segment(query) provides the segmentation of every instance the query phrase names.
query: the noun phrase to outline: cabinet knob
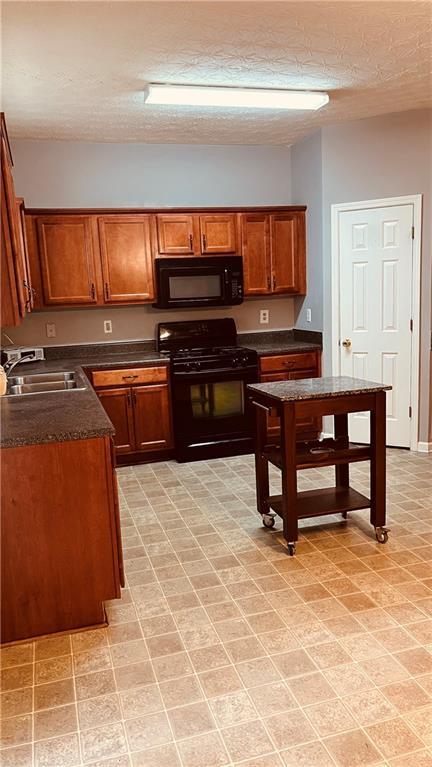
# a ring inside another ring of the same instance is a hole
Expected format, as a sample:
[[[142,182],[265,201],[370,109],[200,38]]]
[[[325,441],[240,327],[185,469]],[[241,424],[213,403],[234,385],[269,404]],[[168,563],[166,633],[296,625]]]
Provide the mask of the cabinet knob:
[[[350,348],[352,344],[352,340],[347,338],[342,341],[342,345],[346,348]]]

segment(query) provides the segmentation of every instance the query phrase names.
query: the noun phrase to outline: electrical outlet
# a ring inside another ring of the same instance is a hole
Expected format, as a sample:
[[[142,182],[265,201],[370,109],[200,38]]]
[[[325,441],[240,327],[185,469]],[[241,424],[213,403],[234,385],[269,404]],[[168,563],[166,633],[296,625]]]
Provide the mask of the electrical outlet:
[[[47,323],[46,326],[46,335],[48,338],[52,338],[56,337],[56,328],[55,323]]]
[[[306,311],[306,320],[307,322],[311,322],[312,321],[312,317],[311,310],[309,307]]]
[[[267,309],[262,309],[261,308],[259,318],[260,324],[268,324],[269,322],[269,310]]]
[[[104,332],[107,334],[112,333],[112,321],[110,320],[105,320],[104,323]]]

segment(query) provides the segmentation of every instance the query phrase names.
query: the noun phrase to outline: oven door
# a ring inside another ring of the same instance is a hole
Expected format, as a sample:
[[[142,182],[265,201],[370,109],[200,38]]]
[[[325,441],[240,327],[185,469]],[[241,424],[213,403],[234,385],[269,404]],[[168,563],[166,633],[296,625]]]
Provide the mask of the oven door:
[[[246,393],[246,385],[257,381],[257,368],[245,369],[236,369],[173,374],[174,419],[176,443],[184,445],[200,444],[251,436],[253,428],[250,406]]]

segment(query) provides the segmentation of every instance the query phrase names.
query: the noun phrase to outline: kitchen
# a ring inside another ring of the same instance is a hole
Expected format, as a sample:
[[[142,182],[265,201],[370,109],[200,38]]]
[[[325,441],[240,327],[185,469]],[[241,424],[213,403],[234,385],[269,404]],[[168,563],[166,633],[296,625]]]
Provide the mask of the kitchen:
[[[330,139],[351,156],[354,145],[337,134],[338,97],[328,86],[330,101],[314,113],[256,110],[221,109],[219,129],[211,108],[202,110],[199,126],[184,109],[170,111],[179,132],[175,142],[163,106],[142,105],[122,120],[89,116],[92,97],[81,81],[86,122],[77,123],[77,96],[64,92],[68,121],[53,106],[26,111],[19,89],[8,93],[2,124],[2,360],[8,378],[2,409],[2,759],[5,765],[129,767],[158,764],[173,767],[317,765],[430,765],[430,572],[432,467],[425,446],[429,444],[428,345],[421,334],[415,449],[399,450],[393,436],[399,417],[398,377],[360,374],[359,361],[357,303],[337,370],[331,359],[330,284],[325,246],[327,210],[343,201],[390,197],[389,187],[337,196],[330,166]],[[429,176],[422,176],[430,153],[430,111],[420,99],[401,106],[400,115],[350,109],[358,152],[370,150],[369,133],[421,147],[414,183],[404,179],[403,152],[392,194],[424,196],[423,215],[428,222]],[[75,21],[63,2],[48,16],[41,4],[27,3],[29,16],[8,4],[9,38],[25,61],[23,29],[41,65],[49,28],[61,31],[66,61]],[[153,20],[155,42],[166,52],[168,23],[162,24],[154,3],[138,3],[127,21],[112,3],[103,21],[92,3],[80,10],[91,29],[126,29]],[[205,18],[229,31],[214,4],[184,3],[172,17],[186,34]],[[430,322],[429,250],[425,247],[421,264],[419,323]],[[371,412],[367,441],[356,436],[364,424],[352,414]],[[275,8],[265,24],[288,23],[289,11]],[[57,75],[46,67],[44,83],[59,95]],[[229,2],[232,24],[245,23],[244,11]],[[294,4],[305,28],[315,27],[306,9]],[[294,122],[302,114],[310,132],[295,135]],[[412,203],[395,197],[393,212]],[[390,449],[385,450],[385,400]],[[147,113],[146,133],[138,124]]]

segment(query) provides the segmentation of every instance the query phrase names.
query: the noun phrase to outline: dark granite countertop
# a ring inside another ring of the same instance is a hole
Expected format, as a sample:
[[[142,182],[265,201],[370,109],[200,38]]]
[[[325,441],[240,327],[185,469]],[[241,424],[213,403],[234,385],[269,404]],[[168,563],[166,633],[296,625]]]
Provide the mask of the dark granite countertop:
[[[122,343],[97,344],[63,347],[45,347],[46,360],[35,363],[24,363],[15,367],[12,375],[62,371],[74,371],[79,378],[84,388],[50,393],[0,398],[2,427],[0,441],[0,447],[11,447],[67,440],[85,439],[114,434],[114,429],[85,373],[85,369],[104,369],[112,367],[148,366],[152,364],[169,364],[169,360],[155,350],[154,340]],[[258,351],[258,355],[267,355],[320,350],[322,344],[311,334],[290,330],[239,334],[237,339],[239,345]]]
[[[314,351],[322,350],[322,343],[318,339],[320,334],[306,333],[305,331],[304,336],[301,332],[293,330],[287,331],[273,331],[254,333],[244,333],[238,334],[237,338],[238,344],[256,351],[258,356],[262,356]],[[316,336],[317,340],[313,337]]]
[[[107,354],[99,358],[88,356],[46,360],[35,363],[24,363],[15,367],[10,375],[14,375],[62,371],[74,371],[82,388],[42,394],[33,394],[22,396],[1,396],[1,428],[0,447],[4,448],[69,440],[87,439],[115,434],[114,428],[82,368],[100,369],[136,365],[169,364],[168,360],[154,351],[144,352],[135,351],[129,353]]]
[[[331,377],[302,379],[290,381],[279,381],[260,384],[249,384],[247,388],[252,392],[257,392],[265,395],[278,402],[293,401],[339,397],[354,394],[363,394],[391,390],[391,386],[379,383],[348,377]]]

